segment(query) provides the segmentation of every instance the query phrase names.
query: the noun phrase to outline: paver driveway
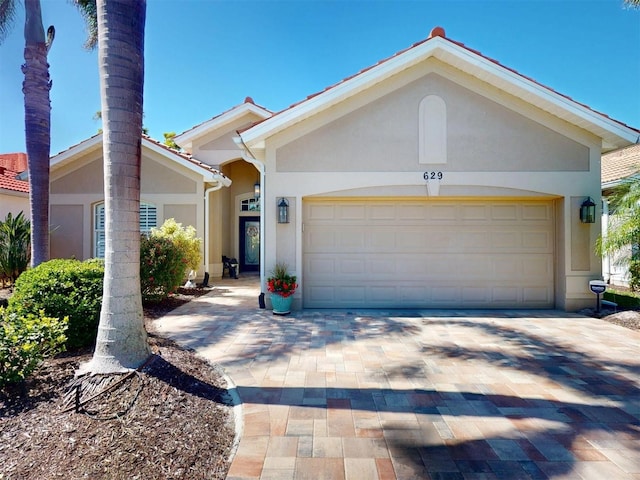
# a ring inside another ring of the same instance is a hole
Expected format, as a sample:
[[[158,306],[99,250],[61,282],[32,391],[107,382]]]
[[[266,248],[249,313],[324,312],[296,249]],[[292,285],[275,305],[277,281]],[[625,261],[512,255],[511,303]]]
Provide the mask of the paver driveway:
[[[640,333],[595,319],[552,311],[302,311],[283,318],[258,308],[256,281],[228,280],[211,293],[184,306],[157,322],[159,330],[222,367],[232,380],[241,402],[243,429],[240,443],[227,479],[533,479],[640,479]]]

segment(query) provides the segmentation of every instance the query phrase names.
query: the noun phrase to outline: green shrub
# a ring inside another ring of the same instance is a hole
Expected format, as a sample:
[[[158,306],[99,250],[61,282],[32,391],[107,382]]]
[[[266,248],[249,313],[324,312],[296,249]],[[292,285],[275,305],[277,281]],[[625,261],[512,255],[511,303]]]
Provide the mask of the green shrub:
[[[69,317],[67,348],[76,348],[89,345],[95,341],[100,314],[103,289],[104,265],[102,261],[93,259],[85,262],[66,259],[57,259],[46,262],[24,272],[16,281],[13,295],[9,301],[8,310],[19,315],[33,314],[37,315],[42,310],[46,316],[60,318]]]
[[[9,313],[0,307],[0,388],[10,383],[17,383],[23,380],[41,365],[42,361],[47,357],[52,356],[64,350],[66,338],[65,333],[67,326],[68,318],[61,320],[40,315],[29,314],[22,316],[15,313]]]
[[[141,254],[140,271],[142,300],[148,302],[157,302],[165,298],[176,290],[183,283],[186,267],[186,261],[181,251],[170,238],[166,237],[150,235],[149,237],[143,235],[141,239]]]
[[[17,216],[13,217],[11,213],[8,213],[4,221],[0,221],[0,278],[6,278],[13,282],[17,279],[20,274],[27,269],[30,261],[30,223],[24,216],[22,211]]]

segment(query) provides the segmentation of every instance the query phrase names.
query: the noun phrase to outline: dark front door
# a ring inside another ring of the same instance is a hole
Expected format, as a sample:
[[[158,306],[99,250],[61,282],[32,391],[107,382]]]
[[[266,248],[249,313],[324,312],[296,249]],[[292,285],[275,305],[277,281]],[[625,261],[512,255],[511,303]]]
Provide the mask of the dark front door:
[[[239,267],[241,272],[254,271],[259,271],[260,263],[260,217],[240,217],[240,250]]]

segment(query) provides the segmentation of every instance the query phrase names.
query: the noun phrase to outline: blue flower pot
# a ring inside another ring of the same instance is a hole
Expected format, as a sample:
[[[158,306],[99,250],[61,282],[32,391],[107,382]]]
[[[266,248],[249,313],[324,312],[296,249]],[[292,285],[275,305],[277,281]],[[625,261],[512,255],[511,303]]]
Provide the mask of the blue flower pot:
[[[273,309],[273,313],[277,315],[285,315],[290,313],[293,300],[293,296],[284,297],[276,293],[271,293],[270,297]]]

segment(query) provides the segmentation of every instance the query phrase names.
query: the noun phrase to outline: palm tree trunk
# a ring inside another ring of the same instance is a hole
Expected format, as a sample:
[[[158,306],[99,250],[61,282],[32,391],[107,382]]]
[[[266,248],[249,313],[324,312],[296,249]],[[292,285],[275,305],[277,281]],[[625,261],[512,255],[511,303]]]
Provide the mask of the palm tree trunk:
[[[25,0],[26,19],[25,24],[25,44],[23,72],[25,76],[23,87],[25,110],[25,128],[30,187],[31,229],[31,262],[34,267],[49,259],[49,192],[50,138],[50,87],[49,66],[47,62],[47,49],[42,21],[40,0]]]
[[[87,369],[92,373],[115,373],[139,367],[150,354],[144,324],[140,288],[140,241],[139,218],[142,116],[144,67],[144,32],[146,8],[146,0],[98,0],[98,36],[103,136],[105,202],[105,230],[106,236],[104,291],[95,352]]]

